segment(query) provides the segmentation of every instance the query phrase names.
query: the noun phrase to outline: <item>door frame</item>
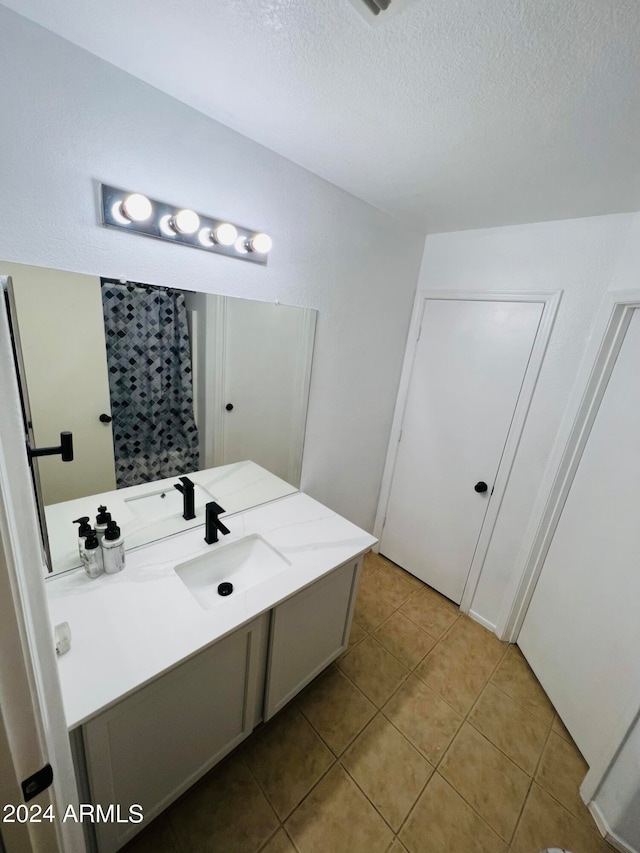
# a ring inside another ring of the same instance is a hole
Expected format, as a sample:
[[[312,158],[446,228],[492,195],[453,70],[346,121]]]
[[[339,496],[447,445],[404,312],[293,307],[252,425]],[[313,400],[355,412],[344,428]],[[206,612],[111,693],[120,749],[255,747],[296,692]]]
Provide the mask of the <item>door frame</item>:
[[[499,465],[493,489],[477,542],[459,608],[493,632],[497,628],[472,610],[473,599],[482,572],[520,441],[563,291],[539,292],[488,292],[421,289],[416,294],[391,430],[374,528],[376,539],[381,539],[389,501],[419,335],[427,300],[540,303],[544,306]]]
[[[0,728],[0,793],[6,802],[17,804],[22,802],[21,782],[49,762],[53,768],[53,783],[33,800],[44,809],[51,803],[56,819],[54,823],[3,824],[3,840],[8,853],[44,849],[78,853],[85,850],[82,824],[61,821],[66,806],[79,804],[54,644],[45,591],[46,569],[37,518],[35,498],[27,459],[22,413],[4,300],[0,298],[0,414],[0,645],[2,649],[0,668],[2,724]]]
[[[640,308],[640,289],[609,290],[604,297],[547,466],[504,605],[498,621],[498,636],[514,643],[519,634],[565,504],[632,317],[633,311]],[[610,734],[606,745],[591,766],[579,790],[585,802],[593,799],[616,753],[634,722],[640,706],[640,689],[633,703],[622,713],[620,727]]]

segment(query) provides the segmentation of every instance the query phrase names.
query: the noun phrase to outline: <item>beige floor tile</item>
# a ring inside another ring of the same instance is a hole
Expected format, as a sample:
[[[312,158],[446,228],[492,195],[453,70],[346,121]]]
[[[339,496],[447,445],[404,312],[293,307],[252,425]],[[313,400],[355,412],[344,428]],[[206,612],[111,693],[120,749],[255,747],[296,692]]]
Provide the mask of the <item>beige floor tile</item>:
[[[392,842],[393,834],[385,822],[341,766],[335,765],[287,821],[286,829],[300,853],[321,853],[345,851],[345,853],[384,853]]]
[[[400,833],[400,837],[410,853],[506,853],[508,847],[494,832],[452,788],[437,772],[432,777]]]
[[[381,557],[383,561],[381,568],[382,573],[387,575],[392,580],[410,585],[415,590],[424,588],[425,584],[421,580],[385,558]]]
[[[374,636],[396,657],[410,669],[414,668],[433,647],[437,641],[399,611],[395,611],[376,631]]]
[[[440,764],[439,772],[453,787],[508,844],[512,836],[530,785],[530,778],[518,767],[469,724],[464,723]]]
[[[548,734],[548,728],[507,695],[489,682],[469,716],[468,721],[531,777],[534,773]]]
[[[371,551],[364,555],[362,572],[362,576],[367,575],[373,575],[383,567],[388,561],[380,555],[372,551]]]
[[[266,794],[280,819],[284,819],[316,783],[335,758],[299,710],[292,704],[281,712],[248,742],[243,752],[243,756],[253,774]]]
[[[222,850],[232,850],[236,853],[255,853],[278,826],[278,821],[272,809],[242,760],[235,755],[216,768],[169,809],[167,813],[181,849],[203,853],[218,853]]]
[[[574,742],[570,734],[557,713],[556,714],[552,726],[553,731],[559,735],[570,744],[574,745]]]
[[[262,850],[261,853],[296,853],[295,847],[283,829],[279,829],[278,831]]]
[[[174,833],[166,814],[162,814],[152,822],[123,849],[123,853],[181,853]]]
[[[416,676],[411,675],[385,706],[383,712],[386,716],[435,767],[438,763],[462,722],[462,717],[440,697],[432,691]]]
[[[414,747],[409,744],[392,724],[383,715],[377,715],[344,754],[341,762],[363,791],[394,830],[398,830],[433,772],[433,768]]]
[[[367,578],[363,577],[359,586],[354,613],[354,618],[365,631],[372,632],[396,609],[395,605],[379,594],[371,584],[366,583]],[[375,580],[375,575],[371,580]]]
[[[579,794],[579,788],[588,770],[588,766],[584,759],[575,746],[569,743],[559,735],[552,731],[545,747],[535,778],[537,783],[584,823],[595,830],[594,821]]]
[[[391,564],[382,566],[375,574],[366,576],[361,579],[361,587],[396,608],[408,599],[416,590],[415,585],[407,574]]]
[[[458,650],[449,646],[443,641],[434,648],[415,669],[415,673],[433,690],[441,696],[461,714],[466,715],[485,685],[486,678],[482,671],[472,669],[467,665],[465,655]]]
[[[488,678],[507,650],[508,644],[500,641],[493,633],[465,615],[461,615],[442,642],[465,659],[469,668],[480,671]]]
[[[505,692],[547,726],[551,726],[555,713],[554,709],[544,691],[524,658],[516,646],[510,646],[491,679],[494,684]]]
[[[439,592],[435,589],[425,584],[424,589],[425,593],[430,595],[441,604],[446,609],[457,616],[461,615],[459,605]]]
[[[408,674],[408,670],[379,643],[373,638],[369,637],[356,646],[352,651],[338,662],[339,667],[364,693],[378,708],[382,706]]]
[[[512,843],[513,853],[530,853],[552,847],[574,851],[574,853],[611,853],[611,848],[598,834],[588,828],[571,814],[551,796],[534,783],[528,797]]]
[[[425,588],[417,592],[401,606],[402,613],[438,640],[448,630],[458,617],[459,611],[448,606],[450,602],[446,604]]]
[[[376,712],[376,708],[353,683],[336,668],[332,667],[320,676],[296,699],[296,703],[307,719],[326,743],[336,755],[341,754],[344,750],[374,716]]]

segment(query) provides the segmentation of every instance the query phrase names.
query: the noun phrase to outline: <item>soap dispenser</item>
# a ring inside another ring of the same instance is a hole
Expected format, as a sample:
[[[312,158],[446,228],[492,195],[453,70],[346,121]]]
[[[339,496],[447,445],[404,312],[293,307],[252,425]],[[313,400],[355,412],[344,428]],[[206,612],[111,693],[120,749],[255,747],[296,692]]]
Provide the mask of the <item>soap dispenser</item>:
[[[85,517],[81,517],[73,521],[73,523],[79,524],[78,535],[78,548],[81,559],[82,559],[86,536],[93,532],[89,522],[90,518],[86,516]]]
[[[112,574],[119,572],[125,567],[125,554],[124,539],[118,526],[115,520],[109,520],[102,542],[104,569],[105,573]]]
[[[107,524],[111,519],[111,514],[107,511],[107,507],[103,505],[98,507],[98,514],[96,518],[95,530],[101,542],[107,528]]]
[[[102,550],[95,530],[91,530],[83,541],[84,542],[81,554],[82,563],[87,574],[90,578],[96,578],[104,572],[104,568]]]

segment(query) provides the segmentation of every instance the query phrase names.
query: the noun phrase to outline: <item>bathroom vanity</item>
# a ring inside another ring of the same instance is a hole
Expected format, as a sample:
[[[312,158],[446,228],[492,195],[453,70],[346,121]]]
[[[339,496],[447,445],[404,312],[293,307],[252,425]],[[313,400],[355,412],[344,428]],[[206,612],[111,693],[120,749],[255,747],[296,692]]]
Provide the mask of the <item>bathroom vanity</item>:
[[[258,723],[268,720],[347,647],[363,555],[377,540],[304,494],[298,493],[224,517],[230,533],[214,545],[205,544],[201,526],[129,552],[124,572],[91,580],[80,570],[53,577],[46,585],[52,623],[69,622],[73,637],[71,650],[59,659],[61,685],[83,801],[119,808],[124,819],[131,805],[143,806],[144,823],[97,822],[91,843],[102,853],[118,850],[160,812],[249,735]],[[230,595],[216,594],[221,583],[232,583]]]

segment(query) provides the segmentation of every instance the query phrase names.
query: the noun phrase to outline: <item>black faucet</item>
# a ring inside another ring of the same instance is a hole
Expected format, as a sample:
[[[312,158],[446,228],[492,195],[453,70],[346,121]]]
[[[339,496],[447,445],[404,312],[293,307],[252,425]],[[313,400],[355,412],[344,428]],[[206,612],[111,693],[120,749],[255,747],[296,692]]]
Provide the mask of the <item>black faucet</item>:
[[[174,488],[183,494],[183,518],[186,520],[190,520],[196,518],[194,491],[195,485],[188,477],[184,476],[179,478],[182,484],[174,484]]]
[[[218,542],[218,531],[225,535],[231,532],[219,519],[219,514],[225,512],[214,500],[206,504],[205,511],[205,540],[208,544],[212,544]]]

